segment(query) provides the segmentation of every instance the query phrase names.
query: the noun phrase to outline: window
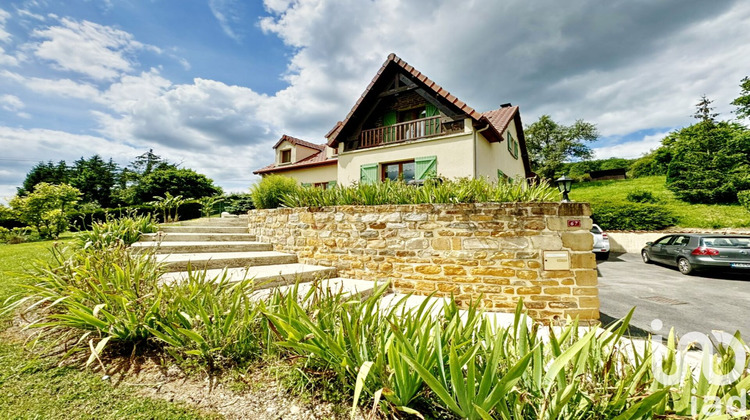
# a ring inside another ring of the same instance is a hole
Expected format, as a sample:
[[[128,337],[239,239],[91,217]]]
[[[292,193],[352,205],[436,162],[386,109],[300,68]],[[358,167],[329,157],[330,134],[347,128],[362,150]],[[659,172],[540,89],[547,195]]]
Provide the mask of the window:
[[[687,246],[690,241],[690,237],[682,235],[683,236],[678,236],[677,239],[670,245],[681,246]]]
[[[412,159],[411,161],[396,162],[392,163],[382,164],[381,180],[384,181],[387,179],[394,181],[402,180],[406,182],[411,181],[415,179],[415,163]]]
[[[659,239],[653,244],[655,245],[666,245],[675,237],[671,235],[670,236],[666,236]]]
[[[291,161],[291,149],[286,149],[288,150],[282,150],[281,153],[281,163],[290,163]]]
[[[518,159],[519,145],[518,140],[514,139],[511,133],[507,131],[507,143],[508,149],[510,153],[514,158]]]
[[[321,183],[314,183],[313,185],[314,187],[324,189],[324,190],[327,189],[328,184],[327,182],[323,182]]]

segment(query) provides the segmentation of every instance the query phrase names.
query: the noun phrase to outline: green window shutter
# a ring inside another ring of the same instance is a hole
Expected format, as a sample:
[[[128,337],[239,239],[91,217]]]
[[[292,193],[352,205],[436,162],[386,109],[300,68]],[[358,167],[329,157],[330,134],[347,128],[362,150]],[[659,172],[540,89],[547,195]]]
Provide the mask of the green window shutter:
[[[519,147],[519,142],[516,140],[514,140],[514,156],[517,160],[518,157]]]
[[[383,124],[384,126],[388,126],[393,125],[397,123],[397,115],[395,111],[387,111],[383,116]]]
[[[383,142],[387,143],[395,139],[395,127],[387,128],[390,126],[394,126],[397,122],[397,113],[394,111],[387,111],[383,116],[383,125],[386,127],[383,134]]]
[[[431,117],[438,116],[439,114],[437,107],[430,103],[427,103],[425,108],[426,112],[426,117]]]
[[[301,183],[301,186],[306,188],[311,186],[313,184],[307,183]]]
[[[360,170],[360,184],[369,184],[376,183],[378,180],[377,176],[378,164],[369,164],[361,165]]]
[[[337,183],[337,181],[329,181],[327,184],[327,188],[330,189],[335,187]]]
[[[498,181],[504,181],[508,179],[509,178],[502,170],[498,169],[497,172]]]
[[[416,179],[423,180],[436,177],[437,175],[437,156],[428,156],[426,157],[420,157],[415,159],[415,165]]]
[[[438,132],[438,125],[440,124],[439,120],[429,120],[425,122],[424,133],[426,135],[430,135],[434,134]],[[426,118],[435,117],[440,115],[438,109],[433,104],[427,103],[425,107],[425,114]]]

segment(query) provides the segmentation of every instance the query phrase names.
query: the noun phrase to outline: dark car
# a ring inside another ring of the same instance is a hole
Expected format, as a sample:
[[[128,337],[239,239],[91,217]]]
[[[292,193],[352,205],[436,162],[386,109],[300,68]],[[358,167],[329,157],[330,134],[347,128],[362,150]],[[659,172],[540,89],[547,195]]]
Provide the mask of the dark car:
[[[693,234],[673,234],[662,237],[653,242],[648,242],[641,252],[644,263],[656,262],[676,266],[682,274],[690,274],[696,270],[710,269],[729,270],[741,272],[746,272],[750,277],[750,236],[740,235]]]

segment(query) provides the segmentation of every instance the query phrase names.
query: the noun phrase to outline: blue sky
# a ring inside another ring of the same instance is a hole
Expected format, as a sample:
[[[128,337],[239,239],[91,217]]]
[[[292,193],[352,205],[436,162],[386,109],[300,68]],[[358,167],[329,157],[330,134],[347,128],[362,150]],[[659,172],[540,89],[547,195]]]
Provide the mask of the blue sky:
[[[172,161],[205,173],[228,191],[243,191],[257,179],[251,171],[272,161],[271,145],[284,133],[318,143],[335,122],[343,118],[391,51],[481,112],[508,102],[521,106],[523,121],[529,123],[546,113],[559,122],[570,123],[579,118],[597,124],[603,138],[592,145],[599,157],[635,157],[657,146],[666,132],[690,123],[694,105],[702,94],[708,94],[724,118],[731,118],[729,102],[739,93],[738,82],[750,72],[750,3],[726,0],[611,1],[581,0],[494,1],[302,0],[241,1],[237,0],[118,0],[98,1],[6,0],[0,4],[0,200],[11,196],[32,165],[39,161],[72,160],[97,153],[124,165],[148,149]]]

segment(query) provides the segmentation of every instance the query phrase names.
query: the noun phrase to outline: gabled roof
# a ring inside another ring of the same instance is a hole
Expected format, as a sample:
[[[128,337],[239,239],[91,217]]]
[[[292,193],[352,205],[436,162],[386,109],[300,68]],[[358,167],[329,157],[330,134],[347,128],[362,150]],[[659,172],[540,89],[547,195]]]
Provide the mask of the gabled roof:
[[[252,172],[256,174],[279,172],[306,167],[319,166],[337,163],[337,157],[328,158],[326,152],[326,144],[316,144],[299,139],[291,136],[283,135],[281,138],[273,147],[275,150],[282,142],[287,141],[293,144],[309,148],[317,151],[317,152],[299,161],[292,163],[280,165],[274,163]]]
[[[482,113],[496,129],[499,133],[503,133],[508,127],[515,116],[519,110],[518,106],[506,106],[495,110],[489,111]]]
[[[456,97],[410,65],[392,53],[391,53],[360,97],[349,112],[344,120],[336,124],[326,137],[328,138],[328,146],[335,147],[339,144],[338,135],[342,132],[365,99],[372,94],[378,94],[371,91],[379,80],[387,71],[389,67],[400,68],[413,78],[422,87],[429,92],[433,92],[438,98],[449,104],[457,110],[471,118],[476,125],[480,126],[489,124],[489,129],[483,133],[489,141],[502,141],[501,131],[498,131],[494,124],[490,121],[488,117],[480,113]]]
[[[275,150],[279,145],[285,141],[287,141],[292,144],[301,146],[316,150],[325,151],[326,144],[319,145],[309,142],[293,137],[287,135],[283,135],[280,139],[273,147]]]

